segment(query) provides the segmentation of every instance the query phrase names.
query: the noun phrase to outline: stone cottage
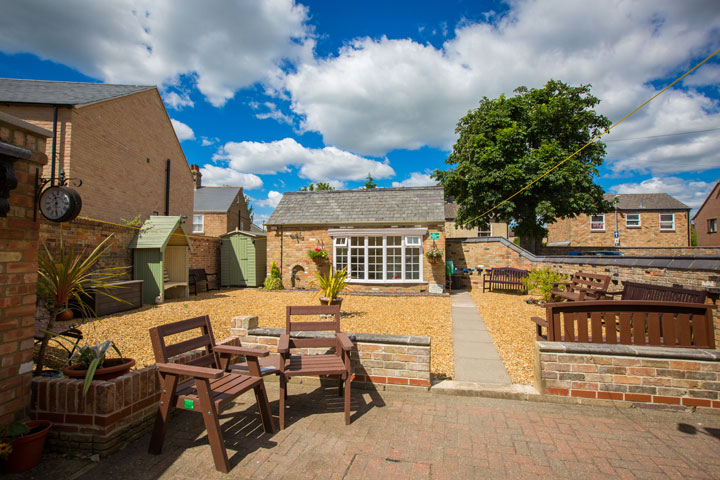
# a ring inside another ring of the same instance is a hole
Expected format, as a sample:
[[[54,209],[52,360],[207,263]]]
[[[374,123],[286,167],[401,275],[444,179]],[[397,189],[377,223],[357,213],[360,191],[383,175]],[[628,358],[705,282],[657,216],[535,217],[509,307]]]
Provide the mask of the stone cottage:
[[[308,288],[318,272],[336,271],[347,267],[351,288],[355,291],[443,292],[445,282],[444,255],[445,249],[445,221],[443,187],[437,186],[303,192],[289,192],[285,194],[266,224],[268,235],[268,264],[274,261],[282,273],[283,282],[286,288]],[[310,259],[309,251],[324,250],[328,259]],[[433,251],[442,252],[442,258],[431,260],[426,254]]]

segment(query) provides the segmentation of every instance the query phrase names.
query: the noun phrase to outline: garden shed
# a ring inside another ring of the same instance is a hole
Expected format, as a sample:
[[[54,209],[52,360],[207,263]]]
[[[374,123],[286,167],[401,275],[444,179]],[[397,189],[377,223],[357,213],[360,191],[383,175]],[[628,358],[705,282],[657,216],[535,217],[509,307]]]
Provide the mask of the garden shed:
[[[266,274],[266,257],[267,237],[266,233],[235,230],[222,235],[221,258],[221,286],[246,286],[255,287],[263,285]]]
[[[183,226],[182,217],[178,216],[150,216],[128,247],[133,249],[134,279],[143,281],[143,303],[151,304],[164,302],[166,298],[186,298],[189,294],[188,282],[189,278],[189,257],[192,250],[192,246]]]

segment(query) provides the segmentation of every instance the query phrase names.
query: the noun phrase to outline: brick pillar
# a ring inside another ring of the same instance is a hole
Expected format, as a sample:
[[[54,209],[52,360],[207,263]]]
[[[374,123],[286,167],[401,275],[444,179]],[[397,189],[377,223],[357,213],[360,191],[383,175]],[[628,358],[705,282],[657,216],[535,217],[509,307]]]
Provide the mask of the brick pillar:
[[[33,349],[34,319],[36,307],[36,294],[39,223],[33,220],[36,169],[42,171],[42,166],[48,162],[44,153],[46,140],[52,133],[11,116],[0,113],[0,158],[4,159],[5,164],[12,163],[18,186],[11,190],[8,198],[10,209],[6,217],[0,217],[0,426],[26,417],[30,402],[30,393]],[[5,185],[0,185],[2,191]]]

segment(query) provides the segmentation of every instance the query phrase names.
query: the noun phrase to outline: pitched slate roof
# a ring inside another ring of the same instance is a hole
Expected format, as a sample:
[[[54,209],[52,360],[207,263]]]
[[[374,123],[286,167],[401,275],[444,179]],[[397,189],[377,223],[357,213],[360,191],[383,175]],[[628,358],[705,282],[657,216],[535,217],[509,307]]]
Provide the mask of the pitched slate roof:
[[[195,190],[194,197],[194,212],[219,212],[226,213],[234,200],[241,191],[242,193],[242,187],[202,187]]]
[[[371,189],[318,191],[310,192],[286,192],[266,224],[267,225],[375,224],[382,223],[426,223],[445,222],[443,186],[426,187],[379,188]]]
[[[155,88],[154,86],[123,85],[93,83],[66,82],[0,78],[0,103],[44,104],[49,105],[80,106],[127,95]]]
[[[688,206],[665,193],[653,193],[651,194],[619,194],[617,206],[619,210],[690,210]],[[615,198],[615,194],[605,194],[604,197],[606,201],[612,202]]]

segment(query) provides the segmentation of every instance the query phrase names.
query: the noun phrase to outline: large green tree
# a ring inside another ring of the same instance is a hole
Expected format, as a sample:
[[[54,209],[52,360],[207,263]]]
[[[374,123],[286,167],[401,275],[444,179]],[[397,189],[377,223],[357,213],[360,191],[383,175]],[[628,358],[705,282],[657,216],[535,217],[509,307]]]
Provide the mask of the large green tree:
[[[541,89],[516,88],[514,96],[491,99],[484,97],[477,108],[459,120],[456,130],[459,137],[446,163],[452,167],[446,171],[436,170],[432,176],[444,186],[446,197],[453,197],[459,206],[456,223],[469,227],[486,227],[490,221],[513,222],[522,245],[532,250],[546,232],[544,225],[565,217],[609,211],[611,205],[603,200],[603,189],[593,182],[605,154],[605,145],[600,142],[592,143],[564,164],[488,214],[480,216],[537,178],[580,148],[611,125],[609,119],[593,111],[599,100],[590,94],[590,85],[572,87],[560,81],[551,80]]]

